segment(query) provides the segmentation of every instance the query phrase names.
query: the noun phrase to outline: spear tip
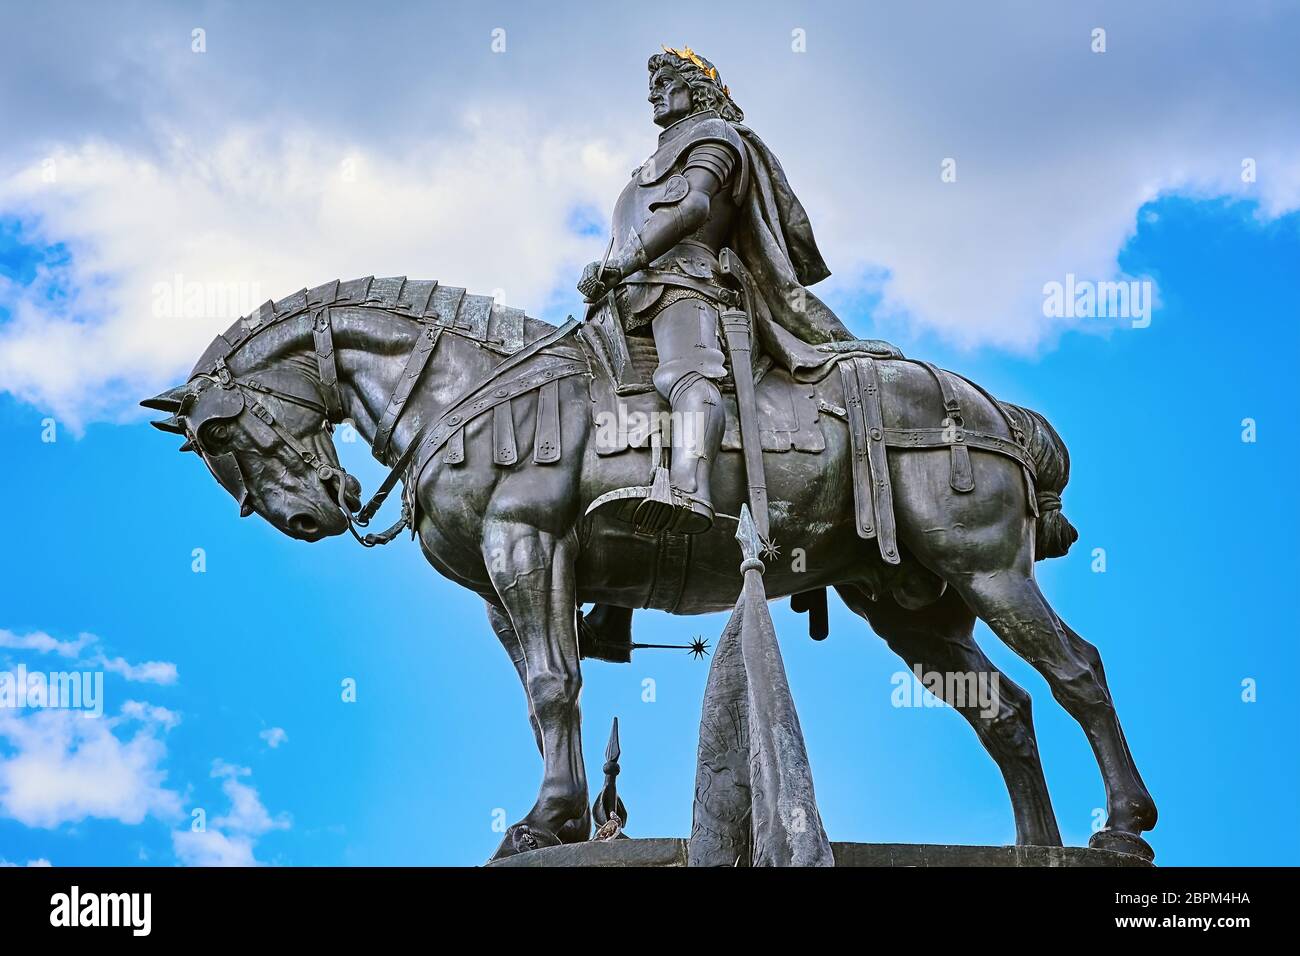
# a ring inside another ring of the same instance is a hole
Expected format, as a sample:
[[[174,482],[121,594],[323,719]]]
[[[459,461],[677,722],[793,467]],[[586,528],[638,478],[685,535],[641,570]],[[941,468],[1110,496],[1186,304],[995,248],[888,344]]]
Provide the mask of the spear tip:
[[[605,754],[605,763],[617,763],[621,755],[618,731],[618,718],[614,716],[611,731]]]
[[[758,557],[761,546],[761,540],[747,503],[742,504],[735,537],[739,544],[744,558],[749,561]]]

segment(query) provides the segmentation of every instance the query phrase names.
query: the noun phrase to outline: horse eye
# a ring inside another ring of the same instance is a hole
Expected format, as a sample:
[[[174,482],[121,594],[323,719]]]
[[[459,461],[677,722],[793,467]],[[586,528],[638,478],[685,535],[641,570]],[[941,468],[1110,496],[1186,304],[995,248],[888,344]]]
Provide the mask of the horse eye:
[[[210,448],[222,445],[229,440],[231,433],[231,428],[228,422],[216,422],[204,427],[201,439],[202,444]]]

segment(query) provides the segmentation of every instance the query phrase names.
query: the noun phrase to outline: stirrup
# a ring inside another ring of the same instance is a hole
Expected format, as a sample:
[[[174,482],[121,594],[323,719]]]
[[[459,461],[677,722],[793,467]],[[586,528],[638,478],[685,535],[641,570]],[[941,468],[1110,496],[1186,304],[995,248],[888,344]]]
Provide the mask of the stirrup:
[[[674,490],[674,496],[677,502],[672,518],[670,529],[673,533],[688,535],[700,534],[709,531],[714,521],[714,510],[709,502],[695,496]]]
[[[611,517],[632,524],[637,534],[655,535],[665,531],[681,534],[697,534],[710,530],[714,519],[714,510],[708,501],[682,492],[670,485],[667,468],[656,467],[653,483],[648,486],[630,486],[605,493],[593,501],[586,511],[586,516],[608,507]]]

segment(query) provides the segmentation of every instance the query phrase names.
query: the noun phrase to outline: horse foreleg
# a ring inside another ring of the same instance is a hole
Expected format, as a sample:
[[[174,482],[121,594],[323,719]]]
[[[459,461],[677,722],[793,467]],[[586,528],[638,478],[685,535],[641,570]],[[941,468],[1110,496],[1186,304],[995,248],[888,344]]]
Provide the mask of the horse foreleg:
[[[532,716],[540,736],[545,771],[536,804],[521,821],[509,828],[496,856],[504,856],[547,843],[584,841],[590,836],[590,812],[581,745],[579,700],[581,677],[576,628],[576,602],[574,568],[576,545],[572,535],[558,536],[521,521],[488,516],[484,523],[484,558],[493,585],[509,617],[523,660],[523,676]]]
[[[1030,695],[998,670],[976,644],[972,635],[975,616],[951,590],[936,603],[918,610],[906,610],[888,597],[873,602],[857,587],[836,588],[849,608],[866,619],[871,626],[912,669],[973,677],[995,690],[986,702],[967,699],[945,701],[968,721],[1001,772],[1012,804],[1018,845],[1060,846],[1061,840],[1040,760],[1033,726]]]
[[[522,647],[508,613],[504,606],[488,601],[487,606],[489,621],[500,642],[509,656],[527,695],[527,675]],[[529,720],[533,728],[535,739],[539,752],[544,752],[541,729],[529,701]]]

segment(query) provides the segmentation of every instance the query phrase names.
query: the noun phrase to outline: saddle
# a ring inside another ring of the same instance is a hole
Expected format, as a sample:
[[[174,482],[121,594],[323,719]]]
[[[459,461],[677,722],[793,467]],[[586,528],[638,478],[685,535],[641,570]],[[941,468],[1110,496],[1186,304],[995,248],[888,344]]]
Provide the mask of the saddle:
[[[612,456],[634,449],[650,447],[669,411],[669,404],[656,390],[650,378],[659,363],[653,340],[649,336],[627,335],[608,319],[611,310],[600,308],[581,326],[578,335],[592,358],[592,418],[594,427],[594,449],[599,456]],[[762,448],[764,452],[785,453],[793,450],[814,453],[823,452],[827,444],[820,425],[815,383],[797,382],[764,354],[755,363],[755,396]],[[742,447],[735,383],[728,363],[728,375],[719,383],[727,423],[721,448],[738,452]]]
[[[858,535],[877,540],[883,562],[893,565],[901,563],[887,455],[889,448],[948,449],[950,458],[950,487],[957,493],[970,493],[975,487],[969,449],[974,448],[1012,458],[1022,466],[1032,512],[1038,515],[1034,488],[1037,469],[1026,436],[1025,415],[1016,406],[1006,405],[970,381],[921,360],[859,352],[830,353],[816,378],[797,380],[765,354],[754,360],[754,398],[763,453],[822,453],[827,445],[823,428],[826,415],[845,421],[849,430]],[[592,358],[592,410],[595,452],[602,457],[665,444],[660,435],[669,407],[650,381],[658,360],[651,338],[625,334],[612,297],[592,308],[578,335]],[[879,361],[906,361],[927,369],[937,386],[944,406],[931,427],[886,428],[881,401],[882,390]],[[969,431],[964,425],[961,402],[953,383],[960,378],[987,398],[1007,423],[1012,439]],[[735,385],[728,362],[728,376],[720,384],[726,416],[723,450],[743,450]],[[843,406],[819,398],[820,385],[837,370],[842,384]]]

